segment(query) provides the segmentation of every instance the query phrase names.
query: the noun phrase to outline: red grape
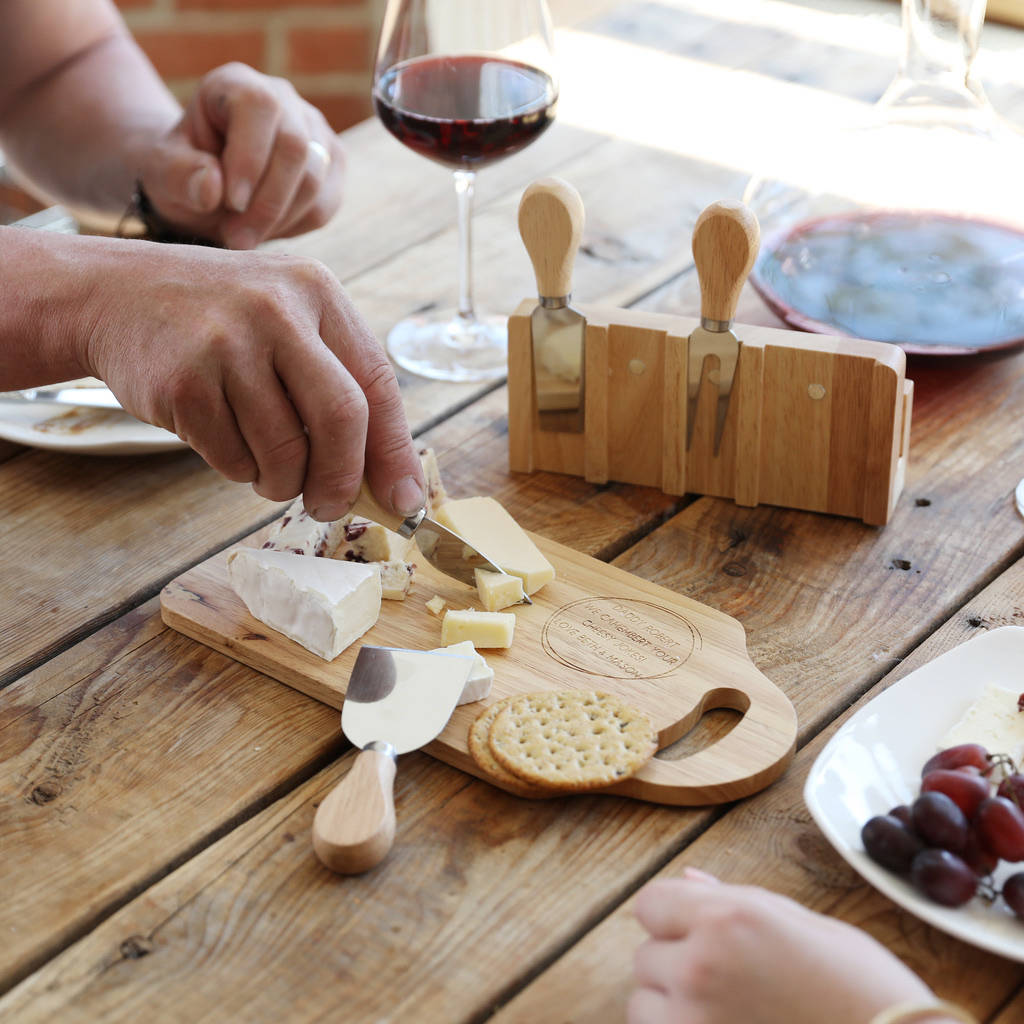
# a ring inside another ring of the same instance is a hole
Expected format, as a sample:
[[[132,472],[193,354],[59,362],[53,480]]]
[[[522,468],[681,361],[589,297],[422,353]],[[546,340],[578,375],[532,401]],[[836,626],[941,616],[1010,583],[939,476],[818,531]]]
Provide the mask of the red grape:
[[[975,827],[979,837],[984,846],[999,858],[1013,862],[1024,860],[1024,812],[1010,800],[1004,797],[998,796],[988,798],[980,805],[975,820]]]
[[[969,832],[967,845],[960,855],[979,877],[987,876],[994,872],[999,862],[999,858],[986,848],[973,827]]]
[[[1004,797],[1014,803],[1019,807],[1024,808],[1024,774],[1015,773],[1008,776],[1000,782],[997,792],[997,796]]]
[[[890,816],[897,819],[907,828],[912,830],[913,826],[910,805],[902,804],[893,808],[888,812]]]
[[[1005,880],[1002,887],[1002,895],[1005,901],[1019,918],[1024,919],[1024,872],[1019,872],[1012,875]]]
[[[953,769],[969,765],[976,767],[984,773],[988,771],[990,765],[988,751],[978,743],[966,743],[942,750],[931,757],[922,768],[922,777],[937,768]]]
[[[911,831],[898,819],[891,815],[872,817],[862,828],[861,836],[866,852],[877,863],[890,870],[903,874],[909,873],[914,857],[924,849],[924,845],[918,836]]]
[[[921,792],[935,791],[943,793],[952,799],[968,819],[972,818],[981,802],[989,796],[989,781],[979,774],[956,769],[935,769],[924,776],[921,785]]]
[[[936,849],[926,849],[916,856],[912,864],[911,875],[914,886],[930,899],[946,906],[959,906],[967,902],[975,894],[978,882],[977,877],[971,869],[961,858],[946,850]]]
[[[969,822],[960,807],[945,793],[937,792],[924,792],[912,804],[912,815],[914,830],[928,845],[958,853],[966,847],[969,829]]]

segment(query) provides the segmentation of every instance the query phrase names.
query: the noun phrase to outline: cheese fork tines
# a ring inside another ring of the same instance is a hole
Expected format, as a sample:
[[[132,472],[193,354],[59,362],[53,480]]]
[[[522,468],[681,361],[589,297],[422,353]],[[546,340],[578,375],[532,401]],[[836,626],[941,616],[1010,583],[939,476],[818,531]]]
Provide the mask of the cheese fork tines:
[[[384,509],[373,496],[364,480],[360,495],[351,511],[390,529],[402,536],[413,539],[422,555],[439,571],[471,587],[476,587],[476,569],[482,569],[497,573],[504,573],[492,560],[456,533],[432,519],[424,507],[412,516],[405,518]],[[532,604],[530,598],[525,594],[519,603]]]
[[[687,375],[687,449],[691,449],[701,387],[705,375],[717,384],[717,412],[714,436],[714,454],[718,456],[741,344],[731,328],[740,292],[756,258],[759,242],[759,227],[753,213],[741,203],[734,201],[720,201],[712,204],[702,212],[695,225],[692,246],[701,292],[701,324],[689,335]]]

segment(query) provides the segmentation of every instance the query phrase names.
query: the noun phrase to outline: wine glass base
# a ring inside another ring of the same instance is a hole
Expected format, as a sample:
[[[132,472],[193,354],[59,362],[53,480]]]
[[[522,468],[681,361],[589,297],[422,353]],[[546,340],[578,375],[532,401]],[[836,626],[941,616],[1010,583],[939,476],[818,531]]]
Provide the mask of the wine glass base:
[[[505,318],[495,316],[467,320],[454,311],[450,310],[430,315],[414,316],[400,322],[388,333],[386,350],[398,366],[412,373],[432,379],[463,382],[497,380],[507,375],[507,328]]]

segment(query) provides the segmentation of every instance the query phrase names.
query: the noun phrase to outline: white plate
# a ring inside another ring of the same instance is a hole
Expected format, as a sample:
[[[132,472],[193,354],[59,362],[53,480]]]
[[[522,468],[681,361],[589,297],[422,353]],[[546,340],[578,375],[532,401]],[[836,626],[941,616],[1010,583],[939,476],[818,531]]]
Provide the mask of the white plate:
[[[884,814],[898,804],[911,803],[918,793],[921,766],[936,751],[943,736],[990,683],[1024,692],[1024,627],[1004,627],[977,636],[897,681],[849,719],[822,751],[811,768],[804,790],[804,799],[814,819],[841,856],[870,883],[902,907],[936,927],[971,944],[1015,960],[1024,961],[1024,922],[1017,920],[1000,899],[991,905],[977,897],[961,908],[947,908],[925,899],[905,880],[872,862],[864,851],[859,834],[864,823],[873,815]],[[1024,869],[1024,864],[1002,864],[995,876],[997,885],[1007,876]]]
[[[32,447],[85,454],[118,455],[157,452],[187,447],[175,434],[138,420],[121,410],[95,409],[40,401],[27,403],[0,402],[0,438]]]

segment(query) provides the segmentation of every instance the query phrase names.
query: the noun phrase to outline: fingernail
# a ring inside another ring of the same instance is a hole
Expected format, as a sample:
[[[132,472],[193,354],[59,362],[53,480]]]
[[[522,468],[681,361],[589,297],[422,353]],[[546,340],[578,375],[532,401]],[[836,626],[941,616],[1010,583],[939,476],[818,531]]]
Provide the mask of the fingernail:
[[[347,507],[328,504],[319,507],[309,512],[313,519],[324,523],[336,521],[344,516],[348,509]]]
[[[252,192],[252,186],[248,181],[240,180],[232,186],[229,200],[231,208],[240,213],[245,211],[248,207]]]
[[[189,177],[187,185],[187,192],[188,200],[193,209],[200,211],[205,211],[206,206],[203,200],[203,192],[204,184],[208,174],[208,168],[202,167],[198,169]]]
[[[698,868],[688,866],[683,869],[683,876],[691,879],[719,883],[720,881],[717,877]]]
[[[422,509],[425,503],[423,488],[412,474],[400,479],[394,486],[391,492],[391,500],[392,506],[397,513],[407,517],[413,515]]]
[[[258,235],[252,230],[248,228],[242,228],[230,233],[228,240],[231,248],[239,250],[244,249],[252,249],[256,247],[259,241]]]

